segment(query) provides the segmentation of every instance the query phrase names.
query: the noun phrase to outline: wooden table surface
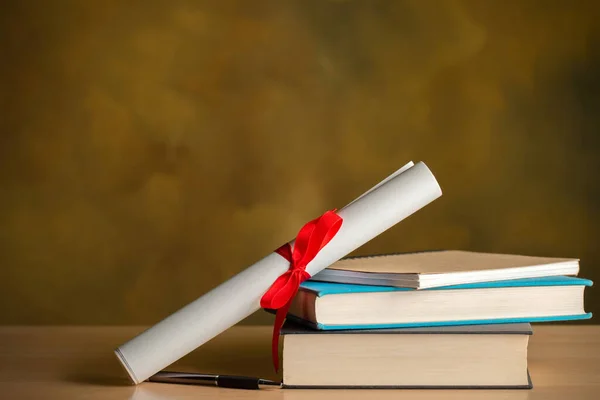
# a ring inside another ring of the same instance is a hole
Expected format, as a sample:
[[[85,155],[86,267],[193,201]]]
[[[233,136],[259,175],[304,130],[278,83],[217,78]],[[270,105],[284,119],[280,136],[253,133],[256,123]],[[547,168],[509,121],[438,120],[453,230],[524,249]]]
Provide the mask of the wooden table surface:
[[[536,325],[529,346],[529,366],[534,388],[530,390],[312,390],[272,389],[249,391],[208,387],[150,383],[131,386],[113,354],[113,349],[143,329],[134,327],[0,327],[0,399],[121,399],[144,400],[179,399],[282,399],[286,400],[317,399],[371,400],[376,399],[499,399],[600,399],[600,326],[562,326]],[[281,379],[272,370],[270,362],[270,327],[234,327],[169,368],[175,370],[252,375],[275,379]]]

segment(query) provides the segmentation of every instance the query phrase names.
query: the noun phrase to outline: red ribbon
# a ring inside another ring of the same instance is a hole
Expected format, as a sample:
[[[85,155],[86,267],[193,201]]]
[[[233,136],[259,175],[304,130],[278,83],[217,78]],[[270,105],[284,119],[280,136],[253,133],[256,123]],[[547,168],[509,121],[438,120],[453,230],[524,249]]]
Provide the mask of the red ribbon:
[[[293,250],[288,242],[274,251],[290,262],[290,267],[285,273],[278,277],[261,299],[260,304],[262,308],[277,310],[273,329],[272,344],[272,358],[276,372],[279,367],[279,357],[278,352],[280,331],[290,307],[292,300],[298,291],[301,283],[305,280],[310,278],[310,274],[306,270],[307,264],[314,259],[318,253],[338,232],[342,224],[342,218],[335,213],[336,209],[326,212],[321,216],[305,224],[300,230],[295,240]]]

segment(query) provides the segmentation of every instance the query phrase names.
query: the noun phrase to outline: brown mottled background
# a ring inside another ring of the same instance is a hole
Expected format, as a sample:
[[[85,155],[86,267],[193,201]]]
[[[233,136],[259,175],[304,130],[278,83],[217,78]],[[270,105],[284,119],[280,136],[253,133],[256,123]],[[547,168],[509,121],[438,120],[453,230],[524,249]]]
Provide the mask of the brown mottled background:
[[[582,276],[598,280],[600,217],[600,1],[242,1],[13,1],[2,1],[0,15],[0,324],[152,324],[230,277],[293,236],[301,224],[329,208],[341,206],[409,160],[424,160],[439,178],[445,196],[361,249],[355,254],[445,248],[582,258]],[[600,311],[600,295],[591,290],[587,299],[589,311]],[[268,323],[272,318],[259,312],[248,321]]]

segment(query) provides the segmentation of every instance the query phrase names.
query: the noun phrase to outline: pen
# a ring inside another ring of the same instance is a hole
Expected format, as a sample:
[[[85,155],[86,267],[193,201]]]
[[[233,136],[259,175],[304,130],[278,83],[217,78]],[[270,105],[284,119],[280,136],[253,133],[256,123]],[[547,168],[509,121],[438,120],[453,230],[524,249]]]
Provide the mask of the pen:
[[[179,372],[161,371],[150,377],[147,381],[154,382],[167,383],[186,384],[213,385],[218,387],[244,389],[258,389],[268,386],[282,387],[280,382],[251,377],[224,375],[203,374],[195,373]]]

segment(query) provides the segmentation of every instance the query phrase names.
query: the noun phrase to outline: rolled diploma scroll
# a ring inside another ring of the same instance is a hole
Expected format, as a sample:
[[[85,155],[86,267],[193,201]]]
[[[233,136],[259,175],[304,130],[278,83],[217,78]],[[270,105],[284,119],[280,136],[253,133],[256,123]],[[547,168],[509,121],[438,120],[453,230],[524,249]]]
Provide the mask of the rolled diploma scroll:
[[[260,299],[278,277],[287,271],[291,264],[280,255],[273,252],[251,266],[116,349],[115,353],[135,384],[139,384],[261,308]],[[409,163],[337,213],[344,219],[340,230],[306,267],[307,272],[313,276],[442,195],[441,190],[434,176],[424,163],[420,162],[415,165]]]

